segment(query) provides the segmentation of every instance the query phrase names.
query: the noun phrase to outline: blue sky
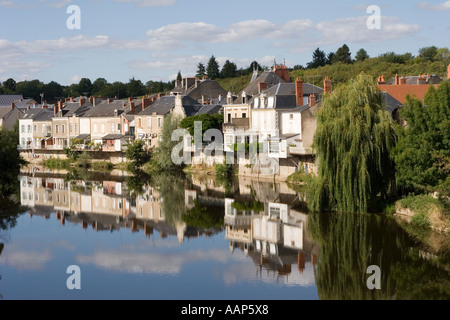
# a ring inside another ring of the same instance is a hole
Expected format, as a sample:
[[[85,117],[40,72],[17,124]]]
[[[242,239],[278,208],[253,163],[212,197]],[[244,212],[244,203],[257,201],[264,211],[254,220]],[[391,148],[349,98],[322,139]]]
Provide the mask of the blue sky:
[[[289,0],[268,1],[242,0],[90,0],[0,0],[0,82],[12,77],[17,81],[38,79],[44,82],[56,81],[64,85],[78,82],[81,78],[86,77],[92,80],[102,77],[110,82],[119,81],[126,82],[133,77],[144,82],[151,80],[172,81],[180,70],[183,76],[194,76],[198,63],[202,61],[205,65],[213,54],[222,66],[227,59],[244,68],[255,60],[264,66],[271,66],[274,60],[290,67],[298,64],[305,65],[311,60],[312,52],[318,47],[327,53],[336,50],[345,43],[349,46],[353,55],[362,47],[372,56],[391,51],[401,53],[410,52],[416,56],[420,48],[433,45],[450,48],[450,1],[441,0],[433,1],[344,1],[322,0],[311,1]],[[66,13],[70,5],[77,5],[81,11],[81,30],[69,30],[66,23],[71,14]],[[366,9],[371,5],[377,5],[381,10],[381,29],[369,29],[366,24],[370,16]]]

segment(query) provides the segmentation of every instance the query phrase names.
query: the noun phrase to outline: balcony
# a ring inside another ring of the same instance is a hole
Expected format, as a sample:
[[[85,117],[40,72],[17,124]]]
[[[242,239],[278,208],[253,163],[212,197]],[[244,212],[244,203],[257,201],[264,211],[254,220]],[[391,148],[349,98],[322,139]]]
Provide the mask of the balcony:
[[[231,131],[238,130],[245,130],[249,129],[250,125],[250,119],[248,118],[233,118],[231,121],[223,124],[223,129],[224,131],[233,130]]]
[[[315,154],[312,148],[306,148],[295,146],[297,147],[289,147],[290,154],[301,155],[311,155]]]

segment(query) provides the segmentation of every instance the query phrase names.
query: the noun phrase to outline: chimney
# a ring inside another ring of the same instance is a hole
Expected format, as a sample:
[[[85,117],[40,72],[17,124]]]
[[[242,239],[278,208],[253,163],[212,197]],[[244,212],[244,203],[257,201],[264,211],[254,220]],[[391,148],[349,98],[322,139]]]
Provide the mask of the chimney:
[[[268,89],[268,84],[264,82],[259,82],[258,85],[258,92],[260,93],[265,90]]]
[[[94,100],[96,99],[92,96],[90,96],[89,100],[90,104],[94,105]]]
[[[129,101],[130,108],[130,112],[131,114],[135,114],[135,105],[134,101],[129,100],[131,101]]]
[[[286,66],[282,65],[276,65],[274,68],[275,75],[276,73],[283,81],[287,83],[290,82],[289,71],[289,70]]]
[[[447,80],[450,80],[450,63],[447,68]]]
[[[395,85],[399,85],[400,83],[399,82],[399,78],[398,74],[396,74],[394,80],[395,78]]]
[[[316,98],[314,94],[312,92],[309,97],[309,105],[312,107],[316,105]]]
[[[28,104],[27,109],[28,110],[30,110],[30,106]]]
[[[399,85],[406,85],[407,84],[406,79],[403,75],[399,80]]]
[[[109,104],[115,100],[111,98],[108,98],[107,100],[107,104]]]
[[[158,93],[158,99],[160,99],[166,94],[163,93]]]
[[[144,110],[149,106],[152,104],[152,98],[142,98],[142,110]]]
[[[11,103],[11,109],[12,111],[15,107],[15,104],[13,103]]]
[[[46,107],[44,103],[41,108],[44,109],[46,109]]]
[[[73,97],[70,97],[70,102],[73,103],[74,101],[73,102]]]
[[[426,79],[424,75],[420,75],[417,79],[417,84],[420,85],[426,85]]]
[[[200,83],[200,79],[197,77],[195,81],[195,87],[197,88],[198,87]]]
[[[299,77],[298,77],[295,83],[296,93],[296,98],[297,106],[302,106],[303,104],[303,82],[301,78]]]
[[[324,92],[327,93],[331,93],[332,89],[332,82],[328,76],[327,75],[324,81]]]
[[[56,116],[58,112],[58,107],[56,104],[53,109],[55,110],[53,110],[54,112],[55,117]]]
[[[380,76],[378,79],[378,83],[376,84],[381,85],[385,85],[386,83],[384,77],[384,75]]]
[[[58,101],[58,112],[62,110],[63,106],[63,105],[62,101]]]
[[[231,105],[232,103],[232,96],[231,92],[228,92],[227,97],[227,105]]]
[[[80,97],[79,102],[79,106],[81,107],[85,102],[85,98],[84,97]]]

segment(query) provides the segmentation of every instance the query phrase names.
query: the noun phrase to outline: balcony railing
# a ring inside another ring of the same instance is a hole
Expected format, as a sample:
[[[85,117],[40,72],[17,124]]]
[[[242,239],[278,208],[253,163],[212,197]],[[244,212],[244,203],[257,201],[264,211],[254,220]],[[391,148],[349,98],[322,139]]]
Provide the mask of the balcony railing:
[[[291,154],[302,155],[313,155],[314,153],[312,148],[294,147],[289,147],[289,150]]]

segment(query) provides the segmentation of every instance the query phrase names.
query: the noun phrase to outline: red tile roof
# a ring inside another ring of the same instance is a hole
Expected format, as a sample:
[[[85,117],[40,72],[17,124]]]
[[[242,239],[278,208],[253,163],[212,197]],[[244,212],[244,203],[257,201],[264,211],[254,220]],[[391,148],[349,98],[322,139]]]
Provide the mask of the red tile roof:
[[[409,95],[418,99],[422,101],[424,98],[430,87],[430,85],[378,85],[378,87],[382,92],[386,92],[399,101],[403,104],[406,102],[406,96]],[[433,85],[437,88],[439,85]]]

